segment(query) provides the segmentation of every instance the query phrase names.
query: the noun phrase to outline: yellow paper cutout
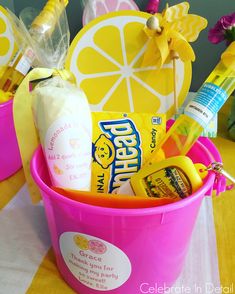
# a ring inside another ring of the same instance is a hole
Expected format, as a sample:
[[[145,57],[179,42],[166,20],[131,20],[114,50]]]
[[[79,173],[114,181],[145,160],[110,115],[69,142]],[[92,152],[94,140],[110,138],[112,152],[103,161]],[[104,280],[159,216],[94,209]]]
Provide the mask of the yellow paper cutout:
[[[146,44],[148,39],[143,29],[149,16],[148,13],[136,11],[119,11],[102,16],[92,21],[80,30],[70,46],[65,66],[65,68],[71,70],[75,76],[78,84],[85,92],[90,104],[92,111],[110,111],[133,112],[159,112],[166,113],[169,119],[174,113],[173,100],[174,102],[174,86],[169,76],[173,76],[173,66],[170,60],[166,68],[158,69],[154,63],[144,68],[141,66]],[[187,95],[191,80],[191,60],[183,63],[180,59],[177,63],[176,75],[177,77],[177,93],[180,106]],[[166,79],[165,70],[167,69],[169,75]],[[165,41],[165,46],[169,45]]]
[[[4,66],[7,65],[16,51],[17,47],[12,32],[11,24],[10,21],[8,17],[8,12],[0,5],[0,54],[0,66]]]
[[[155,60],[156,65],[160,67],[168,61],[171,56],[171,52],[177,53],[178,57],[184,62],[189,61],[195,61],[195,55],[193,50],[189,42],[192,42],[196,40],[201,30],[207,26],[207,20],[202,17],[196,15],[188,14],[189,6],[189,2],[183,2],[168,8],[168,5],[165,10],[161,13],[154,14],[159,24],[159,28],[156,30],[150,28],[146,26],[144,30],[149,39],[149,42],[146,49],[142,66],[146,66],[150,64]]]

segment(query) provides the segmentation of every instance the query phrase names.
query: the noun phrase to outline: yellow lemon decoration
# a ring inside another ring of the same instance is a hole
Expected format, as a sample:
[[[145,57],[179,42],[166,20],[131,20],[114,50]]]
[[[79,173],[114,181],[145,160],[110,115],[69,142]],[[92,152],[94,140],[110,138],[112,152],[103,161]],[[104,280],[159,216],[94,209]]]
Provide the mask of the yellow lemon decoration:
[[[13,34],[12,35],[12,30],[10,22],[8,18],[8,14],[6,10],[1,6],[0,7],[0,55],[0,66],[3,66],[8,64],[12,57],[12,56],[16,50],[16,47]]]
[[[89,23],[77,34],[70,47],[66,63],[66,69],[70,69],[76,78],[77,84],[86,92],[92,111],[108,111],[166,113],[168,118],[172,116],[174,112],[174,81],[177,80],[177,95],[180,106],[187,94],[191,81],[191,61],[182,62],[180,59],[176,60],[177,65],[176,70],[176,77],[174,80],[174,70],[171,60],[160,68],[153,63],[147,66],[142,66],[144,54],[148,43],[148,37],[144,31],[145,24],[150,15],[147,13],[136,11],[120,11],[111,13],[97,18]]]
[[[79,140],[80,142],[80,140],[76,138],[72,139],[70,139],[69,142],[70,146],[74,149],[78,149],[80,146]]]
[[[64,174],[63,173],[63,172],[57,165],[53,165],[53,167],[55,174],[60,175]]]
[[[73,237],[75,243],[80,249],[84,250],[88,250],[89,248],[89,242],[86,238],[81,235],[78,234]]]
[[[103,134],[101,134],[94,144],[93,149],[93,157],[95,162],[96,162],[105,169],[109,167],[112,163],[115,157],[115,149],[112,142]]]

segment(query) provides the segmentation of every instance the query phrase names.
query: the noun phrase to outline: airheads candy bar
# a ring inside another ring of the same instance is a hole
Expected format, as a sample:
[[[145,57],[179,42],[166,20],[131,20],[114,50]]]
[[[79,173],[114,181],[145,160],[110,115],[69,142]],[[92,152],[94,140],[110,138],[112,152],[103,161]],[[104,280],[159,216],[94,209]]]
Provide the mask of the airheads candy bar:
[[[92,155],[93,159],[92,166],[92,192],[105,193],[112,193],[141,168],[141,167],[150,156],[151,152],[156,148],[160,140],[165,133],[166,119],[164,114],[136,113],[102,112],[92,112],[93,128],[93,146]]]

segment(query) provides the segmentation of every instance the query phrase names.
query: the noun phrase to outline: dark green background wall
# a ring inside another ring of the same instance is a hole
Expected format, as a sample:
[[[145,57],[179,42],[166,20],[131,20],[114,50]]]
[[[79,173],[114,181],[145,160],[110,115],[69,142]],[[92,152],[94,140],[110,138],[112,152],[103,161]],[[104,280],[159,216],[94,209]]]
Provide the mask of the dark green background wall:
[[[191,90],[195,91],[199,88],[201,84],[215,66],[219,59],[220,54],[225,47],[225,44],[214,45],[210,43],[207,38],[209,28],[212,27],[221,16],[235,11],[235,0],[189,0],[190,6],[190,13],[200,15],[208,19],[208,28],[201,33],[199,38],[196,42],[192,44],[196,54],[196,60],[193,64],[193,76]],[[71,34],[71,40],[81,28],[82,2],[81,0],[70,0],[67,8],[67,12]],[[45,4],[46,0],[34,0],[36,1],[28,0],[0,0],[0,4],[12,9],[13,5],[17,15],[24,7],[31,6],[41,8]],[[178,0],[161,0],[160,7],[160,12],[165,7],[166,3],[173,5],[182,2]],[[135,0],[141,10],[144,10],[147,4],[148,0]]]

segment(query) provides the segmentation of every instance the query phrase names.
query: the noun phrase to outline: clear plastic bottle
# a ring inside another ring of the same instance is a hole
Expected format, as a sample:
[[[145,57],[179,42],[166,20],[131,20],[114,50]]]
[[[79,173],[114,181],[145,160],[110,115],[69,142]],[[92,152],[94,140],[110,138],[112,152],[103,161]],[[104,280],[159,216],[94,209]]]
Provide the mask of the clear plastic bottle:
[[[0,81],[0,89],[6,92],[10,92],[14,93],[21,82],[30,69],[35,59],[35,55],[31,47],[26,46],[26,48],[22,51],[18,51],[8,65]],[[57,22],[57,18],[64,9],[68,2],[68,0],[48,0],[46,4],[43,8],[39,15],[35,18],[30,27],[29,31],[31,38],[37,42],[44,39],[45,36],[49,36],[52,32]]]
[[[222,59],[221,60],[200,88],[195,98],[190,101],[185,108],[184,114],[183,114],[178,118],[160,143],[157,150],[152,153],[151,157],[147,162],[147,164],[151,164],[165,158],[180,155],[186,155],[187,153],[193,145],[214,116],[223,105],[235,89],[235,73],[234,66],[225,66]],[[229,52],[231,44],[227,49]]]

